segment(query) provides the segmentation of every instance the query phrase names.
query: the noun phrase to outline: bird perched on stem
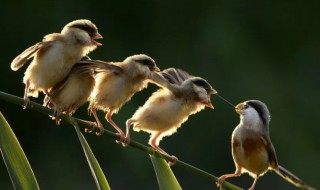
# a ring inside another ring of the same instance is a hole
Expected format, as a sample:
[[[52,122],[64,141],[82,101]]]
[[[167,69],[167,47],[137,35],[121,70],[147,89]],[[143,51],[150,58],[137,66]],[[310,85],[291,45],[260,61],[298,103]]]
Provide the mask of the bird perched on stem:
[[[53,88],[49,89],[50,96],[45,96],[43,105],[50,108],[53,108],[54,112],[51,118],[55,119],[58,126],[60,122],[59,116],[63,113],[68,115],[72,115],[80,106],[87,102],[90,95],[93,89],[95,83],[94,74],[94,65],[80,63],[75,64],[66,78],[54,86]],[[85,57],[81,59],[83,61],[91,58]]]
[[[151,134],[149,144],[156,150],[165,155],[172,157],[173,163],[178,158],[171,156],[158,146],[160,141],[164,136],[169,136],[176,132],[179,127],[188,119],[189,115],[194,114],[205,108],[205,106],[213,109],[210,99],[211,95],[217,93],[206,80],[199,77],[195,77],[190,75],[184,71],[178,69],[170,68],[154,75],[153,82],[161,87],[157,92],[153,93],[143,106],[138,109],[131,118],[126,123],[127,128],[126,139],[130,138],[130,126],[133,125],[133,130],[138,131],[142,130]]]
[[[226,179],[232,177],[237,177],[246,172],[250,174],[255,179],[249,190],[254,190],[257,180],[269,170],[274,171],[283,178],[299,188],[307,190],[315,190],[315,189],[307,185],[300,179],[290,172],[278,164],[275,150],[270,138],[269,133],[270,114],[268,108],[263,102],[256,100],[251,100],[238,104],[235,108],[236,112],[240,115],[240,123],[234,130],[232,134],[232,154],[236,169],[235,173],[222,175],[218,180],[217,185],[221,186]]]
[[[97,27],[90,20],[76,20],[69,23],[62,29],[61,33],[54,33],[46,35],[42,41],[30,47],[24,51],[13,60],[11,64],[11,69],[15,71],[22,67],[29,59],[33,58],[25,73],[23,80],[25,87],[24,99],[25,103],[23,107],[27,107],[29,100],[29,96],[38,97],[38,91],[43,91],[46,95],[50,96],[48,90],[61,81],[67,76],[73,66],[84,56],[95,49],[96,47],[102,45],[94,40],[99,39],[103,37],[98,33]]]
[[[94,61],[97,65],[98,69],[95,70],[99,73],[95,76],[96,83],[92,93],[89,99],[90,101],[89,109],[94,116],[97,122],[100,131],[95,134],[100,135],[105,131],[96,113],[96,109],[102,110],[106,112],[105,118],[117,131],[120,137],[120,142],[125,145],[127,140],[124,133],[111,118],[113,114],[118,112],[121,107],[127,102],[128,102],[135,93],[147,87],[147,83],[152,78],[155,71],[159,71],[159,69],[156,65],[155,61],[150,57],[141,53],[140,55],[135,55],[128,57],[122,62],[112,62]],[[88,132],[92,132],[94,128],[85,130]]]

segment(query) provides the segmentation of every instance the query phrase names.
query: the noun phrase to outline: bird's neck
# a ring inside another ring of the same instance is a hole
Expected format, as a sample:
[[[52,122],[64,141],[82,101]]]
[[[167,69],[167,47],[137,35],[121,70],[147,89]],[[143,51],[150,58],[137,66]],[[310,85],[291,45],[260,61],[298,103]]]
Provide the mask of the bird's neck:
[[[244,128],[253,130],[257,131],[262,129],[261,128],[263,125],[262,121],[258,119],[255,117],[250,117],[241,115],[240,126]]]

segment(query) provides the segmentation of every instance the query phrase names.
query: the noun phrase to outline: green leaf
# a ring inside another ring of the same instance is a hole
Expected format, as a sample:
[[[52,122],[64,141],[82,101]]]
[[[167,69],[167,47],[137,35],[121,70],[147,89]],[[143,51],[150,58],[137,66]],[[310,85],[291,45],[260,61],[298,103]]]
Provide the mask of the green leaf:
[[[10,177],[13,185],[15,189],[34,190],[40,189],[39,187],[34,174],[30,165],[17,139],[11,128],[0,111],[0,150],[3,158]]]
[[[152,161],[157,178],[160,190],[182,190],[182,189],[179,183],[176,178],[171,169],[168,165],[165,159],[152,155],[150,155],[150,157]]]
[[[77,125],[76,121],[74,126],[81,144],[85,154],[87,160],[91,171],[95,182],[97,186],[97,189],[102,190],[110,190],[110,188],[105,176],[101,168],[92,151],[89,145],[81,132],[80,132],[78,124]]]

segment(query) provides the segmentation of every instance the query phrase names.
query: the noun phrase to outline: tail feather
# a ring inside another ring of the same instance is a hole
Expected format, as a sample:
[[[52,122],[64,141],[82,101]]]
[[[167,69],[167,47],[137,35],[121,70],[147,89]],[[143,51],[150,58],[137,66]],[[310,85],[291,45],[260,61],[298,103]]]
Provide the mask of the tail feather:
[[[297,187],[304,190],[316,190],[315,188],[311,187],[305,183],[300,179],[289,171],[284,168],[283,167],[279,165],[277,170],[276,168],[275,171],[275,172],[283,178]]]

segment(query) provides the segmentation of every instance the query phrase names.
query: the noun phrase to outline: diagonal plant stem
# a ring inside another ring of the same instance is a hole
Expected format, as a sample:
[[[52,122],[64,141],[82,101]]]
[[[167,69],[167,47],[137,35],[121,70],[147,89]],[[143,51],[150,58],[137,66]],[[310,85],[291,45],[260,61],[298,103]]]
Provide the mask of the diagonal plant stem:
[[[207,172],[180,160],[177,160],[175,166],[177,166],[185,169],[191,171],[189,172],[195,173],[203,177],[204,177],[214,181],[212,182],[217,182],[217,177]],[[163,158],[168,161],[172,160],[171,159],[171,158],[165,155],[158,153],[153,149],[138,142],[133,140],[131,140],[129,146],[133,147],[140,150],[148,153],[149,154],[157,156]],[[21,98],[4,92],[0,91],[0,99],[4,101],[19,105],[24,105],[24,100]],[[89,124],[77,118],[75,118],[64,114],[60,116],[61,120],[66,122],[74,126],[77,122],[81,127],[90,127]],[[48,115],[52,114],[52,110],[41,105],[37,103],[30,101],[30,102],[27,109],[30,109],[39,112],[43,114]],[[119,136],[116,134],[110,131],[104,129],[104,131],[103,135],[112,138],[116,140],[120,140]],[[224,182],[222,187],[227,188],[233,190],[243,190],[243,189],[232,184],[228,182]]]

